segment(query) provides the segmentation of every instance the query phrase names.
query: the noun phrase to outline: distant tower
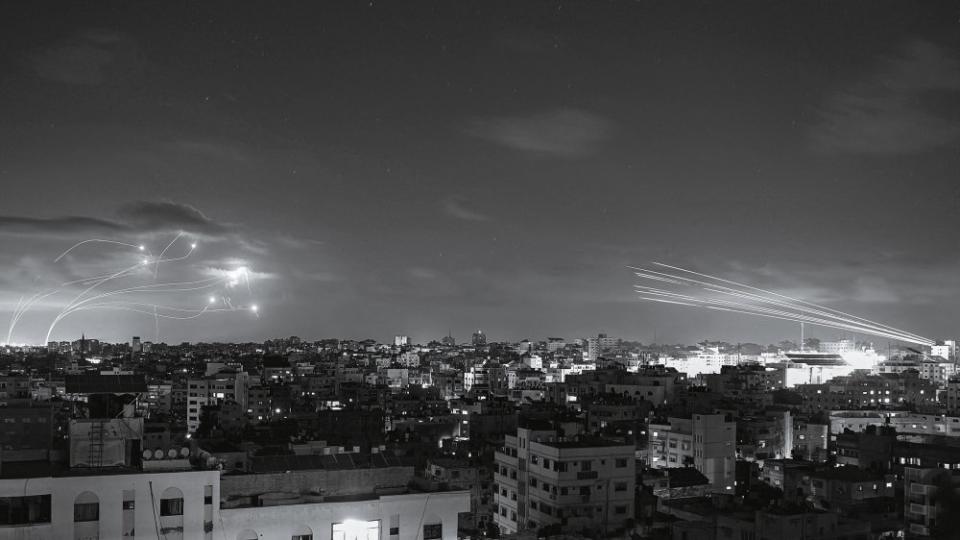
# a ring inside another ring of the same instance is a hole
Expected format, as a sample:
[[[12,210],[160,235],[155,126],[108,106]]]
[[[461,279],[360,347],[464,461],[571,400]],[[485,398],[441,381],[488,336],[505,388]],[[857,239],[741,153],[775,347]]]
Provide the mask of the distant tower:
[[[131,342],[131,353],[136,354],[142,352],[142,348],[141,339],[139,336],[133,336]]]
[[[486,345],[487,341],[486,337],[482,330],[478,330],[477,332],[473,333],[472,338],[472,344],[475,346],[482,346]]]

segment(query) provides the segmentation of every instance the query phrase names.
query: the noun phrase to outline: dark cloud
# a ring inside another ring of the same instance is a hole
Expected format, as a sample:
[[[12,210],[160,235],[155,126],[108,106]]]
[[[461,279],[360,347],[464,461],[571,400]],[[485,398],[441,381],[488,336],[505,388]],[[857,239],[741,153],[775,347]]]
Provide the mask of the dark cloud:
[[[118,213],[118,216],[136,230],[153,232],[180,231],[213,237],[222,235],[228,232],[228,228],[224,225],[213,221],[197,209],[189,205],[171,202],[137,201],[123,206]]]
[[[0,216],[0,233],[24,235],[65,235],[85,233],[120,232],[129,230],[123,224],[104,219],[75,216],[70,216],[55,218],[36,218],[13,216]]]
[[[210,219],[197,209],[189,205],[170,202],[136,201],[122,206],[117,213],[117,219],[109,219],[80,216],[68,216],[52,218],[37,218],[14,216],[0,216],[0,234],[9,234],[29,236],[79,236],[109,233],[150,234],[172,232],[182,232],[209,237],[217,237],[228,233],[228,227]]]
[[[608,137],[612,127],[610,122],[604,118],[591,112],[574,109],[559,109],[530,116],[512,117],[501,117],[477,120],[466,131],[472,135],[516,150],[564,158],[576,158],[586,156],[596,151],[598,146]]]
[[[865,154],[910,154],[936,149],[960,140],[960,124],[936,108],[942,93],[955,99],[960,98],[960,60],[953,54],[928,41],[916,40],[902,45],[896,55],[884,59],[875,70],[865,78],[833,96],[821,114],[821,121],[813,133],[814,146],[826,151]]]

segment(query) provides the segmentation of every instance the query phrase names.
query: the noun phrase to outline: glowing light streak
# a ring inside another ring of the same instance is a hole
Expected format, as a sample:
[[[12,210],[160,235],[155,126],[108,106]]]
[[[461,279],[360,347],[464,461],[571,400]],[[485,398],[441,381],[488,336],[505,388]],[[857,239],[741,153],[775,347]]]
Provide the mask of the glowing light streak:
[[[703,308],[834,328],[924,345],[933,345],[933,341],[913,333],[817,304],[748,285],[662,263],[654,262],[658,266],[711,280],[705,281],[682,275],[677,275],[649,269],[630,267],[638,278],[684,287],[700,289],[709,293],[739,300],[734,300],[688,294],[642,285],[635,285],[636,293],[644,295],[638,298],[647,301]],[[718,283],[724,283],[742,288],[729,287]]]
[[[694,271],[654,261],[653,264],[674,270],[696,275],[724,283],[771,295],[800,304],[827,311],[849,318],[858,320],[878,326],[885,327],[891,330],[899,331],[898,329],[854,315],[806,301],[748,285],[706,274],[699,273]]]
[[[90,243],[102,243],[118,245],[133,248],[142,252],[146,251],[151,256],[152,256],[144,245],[133,244],[114,240],[97,238],[89,239],[78,242],[63,252],[53,260],[54,263],[58,262],[73,250],[83,245]]]
[[[163,304],[162,298],[179,293],[222,287],[232,287],[243,283],[252,297],[250,273],[247,267],[242,266],[223,276],[187,281],[156,283],[161,263],[186,260],[197,249],[197,241],[191,242],[186,253],[177,257],[164,257],[185,234],[180,231],[164,248],[156,258],[145,245],[100,238],[89,239],[78,242],[57,256],[54,262],[58,262],[78,248],[88,244],[110,244],[130,248],[145,255],[138,264],[111,272],[63,282],[56,288],[39,291],[27,298],[20,296],[13,311],[8,327],[6,343],[10,343],[18,325],[27,312],[41,301],[59,293],[76,292],[72,290],[78,284],[82,289],[67,301],[48,327],[45,342],[49,342],[58,323],[72,314],[88,310],[119,310],[145,314],[154,317],[156,337],[159,341],[159,319],[189,320],[211,313],[246,311],[259,317],[259,307],[255,304],[235,306],[229,298],[221,296],[222,307],[217,306],[217,295],[209,295],[207,304],[200,308],[186,308]],[[144,268],[154,264],[153,273],[154,283],[117,288],[113,283],[142,273]],[[158,296],[159,302],[112,300],[126,296],[138,297],[143,295]]]
[[[793,310],[825,316],[836,320],[840,322],[858,325],[862,327],[872,328],[882,332],[891,332],[910,337],[909,341],[924,344],[933,341],[921,336],[885,325],[877,326],[864,324],[857,320],[847,319],[833,314],[839,312],[829,313],[811,309],[804,306],[765,297],[744,291],[741,291],[727,287],[690,278],[682,278],[690,287],[694,284],[705,285],[704,290],[754,299],[766,303],[783,306]],[[671,275],[649,270],[644,271],[670,276]],[[729,292],[713,290],[709,287],[716,287]],[[867,320],[860,318],[856,318],[860,320]]]

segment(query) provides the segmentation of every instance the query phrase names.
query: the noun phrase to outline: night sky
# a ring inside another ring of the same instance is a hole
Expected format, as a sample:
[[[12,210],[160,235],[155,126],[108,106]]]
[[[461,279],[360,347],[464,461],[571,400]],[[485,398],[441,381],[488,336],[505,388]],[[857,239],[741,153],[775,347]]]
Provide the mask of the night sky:
[[[279,336],[389,339],[402,333],[421,343],[451,333],[461,340],[480,327],[494,340],[585,337],[599,332],[646,341],[777,341],[800,334],[794,324],[637,301],[633,274],[625,267],[659,260],[782,291],[936,338],[960,334],[960,10],[954,2],[559,2],[438,0],[433,2],[154,2],[82,3],[4,2],[0,15],[0,320],[7,321],[23,299],[67,282],[135,265],[142,254],[128,246],[90,242],[54,263],[61,251],[84,239],[99,238],[140,245],[156,255],[181,231],[170,252],[180,257],[196,241],[191,256],[124,278],[122,285],[199,280],[248,267],[249,286],[125,297],[128,302],[165,304],[189,312],[216,294],[216,305],[259,306],[259,317],[243,308],[180,321],[107,307],[74,313],[58,323],[52,339],[143,337],[168,341],[258,340]],[[36,303],[19,322],[11,341],[41,343],[53,318],[85,288],[74,284]],[[807,331],[823,338],[847,337],[833,330]]]

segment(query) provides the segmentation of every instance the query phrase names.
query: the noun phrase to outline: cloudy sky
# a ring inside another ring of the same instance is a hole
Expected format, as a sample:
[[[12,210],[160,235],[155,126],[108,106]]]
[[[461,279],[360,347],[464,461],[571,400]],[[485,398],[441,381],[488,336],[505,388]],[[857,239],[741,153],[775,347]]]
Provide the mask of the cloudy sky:
[[[450,333],[463,340],[477,327],[499,340],[606,333],[648,341],[716,340],[772,342],[799,333],[795,325],[640,302],[632,292],[634,277],[626,267],[659,260],[795,294],[935,338],[960,334],[960,268],[960,12],[952,2],[768,2],[437,1],[240,3],[228,2],[5,3],[0,9],[0,317],[12,323],[15,342],[76,338],[81,332],[106,339],[243,340],[288,335],[387,339],[401,333],[421,342]],[[74,243],[95,238],[121,243],[89,242],[54,260]]]

